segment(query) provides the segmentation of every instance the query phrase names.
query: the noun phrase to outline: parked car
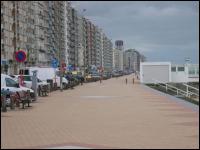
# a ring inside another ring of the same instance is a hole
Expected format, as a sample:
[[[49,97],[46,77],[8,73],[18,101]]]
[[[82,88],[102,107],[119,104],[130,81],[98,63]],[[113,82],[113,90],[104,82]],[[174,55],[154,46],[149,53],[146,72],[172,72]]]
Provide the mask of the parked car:
[[[103,79],[105,80],[111,78],[111,73],[107,72],[104,72],[102,75]]]
[[[68,82],[67,88],[73,88],[75,85],[74,78],[71,72],[68,72],[64,74],[64,78],[69,81]]]
[[[71,73],[73,74],[73,76],[77,79],[79,83],[82,82],[84,82],[84,77],[81,72],[75,71]]]
[[[92,81],[96,81],[100,80],[100,76],[99,73],[96,72],[91,74],[92,80]]]
[[[112,72],[112,76],[115,77],[119,77],[121,75],[117,72]]]
[[[91,74],[87,74],[85,77],[85,81],[87,82],[91,82],[92,81],[92,77]]]
[[[45,81],[49,80],[53,80],[53,83],[57,83],[57,87],[60,87],[60,82],[59,71],[56,69],[49,67],[27,67],[24,69],[20,69],[19,74],[28,75],[32,75],[32,71],[37,70],[37,76],[40,80]],[[62,79],[62,83],[64,88],[67,86],[68,82],[68,80],[67,79],[63,77]]]
[[[32,99],[34,99],[34,91],[32,89],[25,87],[19,85],[19,83],[17,83],[14,79],[9,76],[5,74],[1,74],[1,90],[9,90],[9,92],[14,92],[18,93],[20,97],[23,97],[24,96],[23,92],[26,91],[30,90],[30,94]]]
[[[32,84],[32,76],[29,75],[10,75],[13,79],[19,83],[20,77],[21,76],[23,79],[23,84],[25,87],[33,89]],[[40,87],[38,86],[42,87],[43,86],[47,86],[49,91],[50,89],[50,83],[48,83],[45,81],[43,81],[38,78],[37,85],[37,89]]]

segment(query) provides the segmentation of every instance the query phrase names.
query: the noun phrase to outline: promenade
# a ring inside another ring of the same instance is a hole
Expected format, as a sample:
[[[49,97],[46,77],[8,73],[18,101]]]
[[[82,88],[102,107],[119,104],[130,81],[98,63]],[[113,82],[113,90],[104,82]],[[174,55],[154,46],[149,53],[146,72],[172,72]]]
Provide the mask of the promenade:
[[[63,92],[57,91],[50,93],[48,97],[39,97],[37,101],[31,104],[32,108],[9,110],[5,113],[1,113],[1,148],[52,148],[57,147],[82,148],[162,148],[192,148],[196,149],[199,148],[199,108],[187,102],[183,103],[176,99],[156,91],[140,84],[137,80],[133,86],[132,81],[132,75],[122,77],[103,80],[101,84],[98,82],[89,83],[75,87],[75,89],[64,90]],[[125,84],[125,77],[128,77],[128,85]]]

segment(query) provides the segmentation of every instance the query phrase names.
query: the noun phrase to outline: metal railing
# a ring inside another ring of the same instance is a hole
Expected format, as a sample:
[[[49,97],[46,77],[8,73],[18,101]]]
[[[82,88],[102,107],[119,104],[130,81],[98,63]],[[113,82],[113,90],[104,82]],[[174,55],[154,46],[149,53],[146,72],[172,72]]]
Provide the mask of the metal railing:
[[[189,91],[190,93],[189,88],[197,92],[194,94],[197,95],[199,98],[199,89],[192,86],[188,85],[184,83],[183,84],[185,87],[186,85],[186,90],[188,93]],[[194,92],[193,91],[193,93],[194,93]]]
[[[162,83],[162,82],[155,79],[151,79],[155,82],[153,83],[161,86],[165,88],[167,92],[169,90],[175,92],[177,96],[179,95],[184,96],[190,98],[192,97],[190,96],[195,96],[199,98],[199,89],[193,87],[186,84],[182,84],[186,86],[186,91],[183,90],[171,85],[167,83]],[[189,88],[193,89],[197,91],[198,91],[198,93],[194,93],[196,92],[189,91]]]

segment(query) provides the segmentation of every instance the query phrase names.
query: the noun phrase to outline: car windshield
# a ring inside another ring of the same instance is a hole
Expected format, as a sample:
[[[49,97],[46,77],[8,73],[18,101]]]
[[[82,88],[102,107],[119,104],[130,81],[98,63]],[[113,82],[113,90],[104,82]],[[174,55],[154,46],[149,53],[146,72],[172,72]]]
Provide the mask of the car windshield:
[[[18,87],[18,83],[12,79],[9,78],[5,78],[7,88],[8,87]]]

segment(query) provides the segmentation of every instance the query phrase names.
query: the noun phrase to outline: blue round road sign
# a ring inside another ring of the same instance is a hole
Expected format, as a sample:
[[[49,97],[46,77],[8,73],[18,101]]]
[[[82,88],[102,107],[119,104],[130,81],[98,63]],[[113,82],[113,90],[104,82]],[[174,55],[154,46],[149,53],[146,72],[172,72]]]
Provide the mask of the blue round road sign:
[[[26,53],[22,50],[20,50],[15,53],[15,57],[16,61],[20,62],[24,62],[26,59]]]
[[[51,62],[53,68],[57,68],[58,66],[58,60],[54,58]]]

